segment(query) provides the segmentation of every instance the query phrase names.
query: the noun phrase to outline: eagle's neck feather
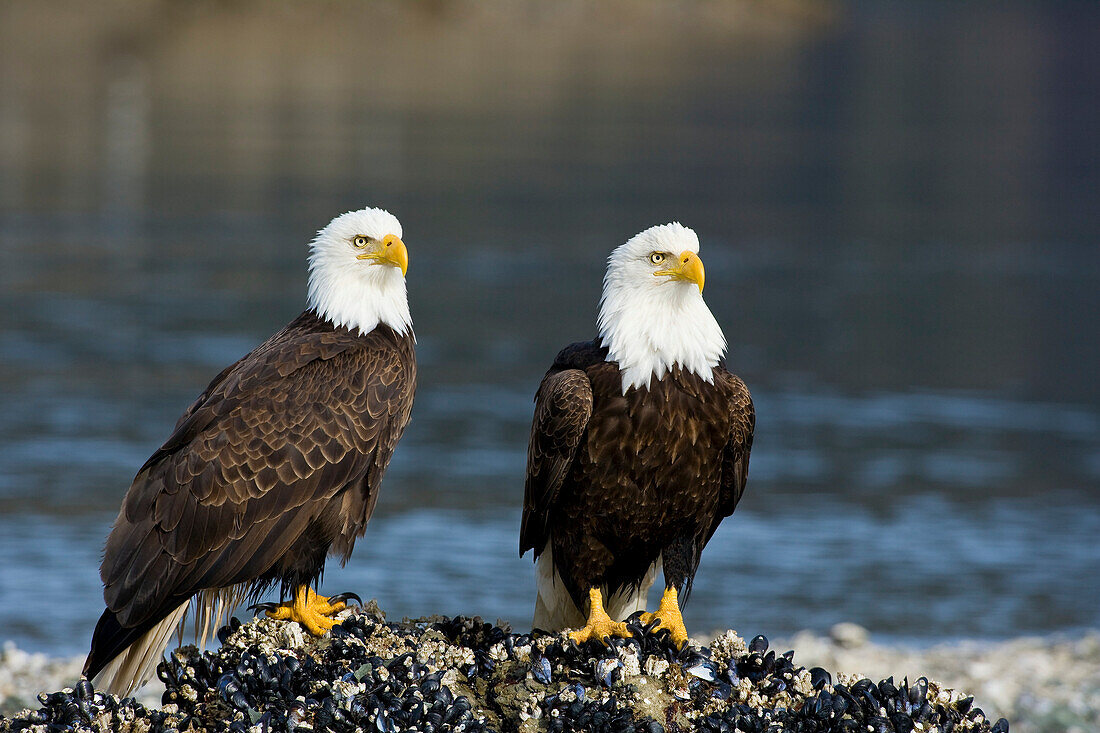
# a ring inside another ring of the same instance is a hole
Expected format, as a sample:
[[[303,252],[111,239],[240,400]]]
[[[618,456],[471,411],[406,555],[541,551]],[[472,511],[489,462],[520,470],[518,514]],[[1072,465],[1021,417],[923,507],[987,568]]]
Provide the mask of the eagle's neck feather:
[[[378,265],[356,271],[326,266],[312,259],[308,293],[308,305],[320,316],[336,326],[342,326],[365,335],[382,323],[400,334],[410,333],[412,324],[405,281],[400,271],[396,268]]]
[[[721,329],[696,287],[670,283],[655,287],[648,283],[638,286],[630,282],[618,281],[609,278],[605,283],[598,321],[599,334],[603,345],[608,348],[607,362],[618,362],[624,395],[630,387],[648,388],[653,378],[662,379],[675,365],[709,383],[713,383],[713,371],[724,354],[726,341]]]

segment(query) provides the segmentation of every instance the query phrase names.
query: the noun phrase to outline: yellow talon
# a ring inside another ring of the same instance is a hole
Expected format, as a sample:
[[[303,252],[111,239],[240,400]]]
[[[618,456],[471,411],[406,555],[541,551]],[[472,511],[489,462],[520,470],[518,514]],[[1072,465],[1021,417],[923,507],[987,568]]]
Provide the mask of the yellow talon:
[[[585,627],[569,634],[570,639],[579,644],[594,638],[602,642],[608,637],[612,636],[627,637],[631,636],[624,622],[615,622],[608,615],[603,607],[602,594],[598,588],[594,587],[589,590],[590,607],[588,619]]]
[[[328,617],[343,610],[347,606],[342,600],[331,604],[328,598],[318,595],[307,584],[297,587],[292,601],[279,604],[275,609],[265,612],[269,618],[280,620],[290,620],[298,622],[316,636],[321,636],[335,625],[338,621]]]
[[[657,629],[669,629],[672,641],[679,647],[686,643],[688,636],[678,604],[678,591],[674,588],[670,587],[665,590],[658,609],[656,613],[642,613],[641,620],[643,626],[649,625],[654,619],[659,621]]]

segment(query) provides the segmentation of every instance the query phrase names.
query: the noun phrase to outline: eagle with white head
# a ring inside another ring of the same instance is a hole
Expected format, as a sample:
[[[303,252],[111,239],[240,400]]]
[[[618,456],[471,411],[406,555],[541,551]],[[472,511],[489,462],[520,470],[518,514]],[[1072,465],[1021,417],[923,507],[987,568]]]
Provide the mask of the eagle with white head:
[[[537,594],[533,627],[552,631],[571,628],[574,641],[629,635],[624,619],[644,608],[659,562],[663,567],[666,588],[657,612],[642,615],[641,622],[667,629],[678,645],[688,639],[679,604],[686,600],[704,548],[722,520],[733,512],[745,489],[755,418],[751,397],[744,383],[724,367],[725,336],[703,299],[704,272],[696,232],[677,223],[648,228],[613,251],[608,260],[595,340],[570,345],[560,352],[538,388],[529,448],[519,552],[534,550],[537,564]]]
[[[408,256],[399,220],[384,210],[369,208],[340,215],[317,234],[310,247],[308,309],[260,346],[221,372],[180,418],[172,434],[136,473],[108,539],[101,569],[106,607],[94,632],[83,674],[122,697],[145,682],[156,668],[170,636],[193,604],[203,639],[242,601],[277,585],[286,603],[265,605],[269,616],[297,621],[316,636],[328,630],[350,594],[328,599],[313,592],[331,552],[346,562],[374,510],[382,478],[410,416],[416,380],[414,340],[405,284]]]

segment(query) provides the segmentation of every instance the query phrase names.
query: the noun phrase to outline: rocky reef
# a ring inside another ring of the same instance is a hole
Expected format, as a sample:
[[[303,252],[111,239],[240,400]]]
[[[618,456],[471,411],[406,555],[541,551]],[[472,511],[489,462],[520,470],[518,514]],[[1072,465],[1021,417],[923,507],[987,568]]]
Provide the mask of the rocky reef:
[[[86,680],[59,692],[39,695],[40,706],[0,720],[0,731],[82,731],[140,733],[324,731],[347,732],[612,731],[616,733],[657,733],[661,731],[909,733],[913,731],[1008,733],[1007,720],[988,721],[973,699],[927,679],[876,682],[798,666],[791,651],[776,653],[762,635],[747,642],[731,631],[715,637],[708,646],[673,647],[666,632],[630,623],[634,637],[578,646],[563,635],[519,634],[476,618],[429,618],[389,623],[372,603],[365,609],[349,609],[328,636],[313,639],[295,623],[258,618],[243,624],[236,619],[219,631],[220,649],[203,653],[191,645],[173,651],[157,671],[166,688],[159,709],[96,691]]]

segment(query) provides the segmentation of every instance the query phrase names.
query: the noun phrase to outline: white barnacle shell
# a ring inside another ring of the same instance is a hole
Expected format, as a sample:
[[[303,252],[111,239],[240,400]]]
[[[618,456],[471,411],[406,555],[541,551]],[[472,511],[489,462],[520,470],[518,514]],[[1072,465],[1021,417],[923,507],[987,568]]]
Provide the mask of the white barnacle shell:
[[[647,658],[644,664],[644,670],[649,676],[660,677],[666,672],[669,667],[669,663],[665,660],[660,658],[651,656]]]

